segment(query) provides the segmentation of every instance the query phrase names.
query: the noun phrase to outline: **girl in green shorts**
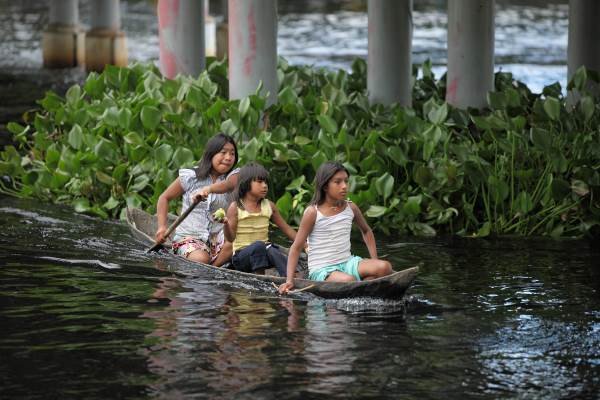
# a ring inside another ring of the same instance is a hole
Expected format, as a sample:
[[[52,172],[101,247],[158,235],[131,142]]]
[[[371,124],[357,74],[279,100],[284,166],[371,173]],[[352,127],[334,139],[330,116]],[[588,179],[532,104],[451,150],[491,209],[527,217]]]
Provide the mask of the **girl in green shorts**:
[[[286,293],[294,287],[294,273],[300,252],[308,238],[308,256],[309,278],[313,280],[345,282],[378,278],[392,273],[391,264],[387,261],[378,259],[374,235],[359,208],[347,198],[349,171],[339,162],[326,162],[317,169],[315,180],[315,193],[310,205],[305,211],[296,236],[289,253],[287,267],[287,279],[279,288],[279,293]],[[350,253],[350,238],[353,221],[358,225],[371,258],[365,260]]]

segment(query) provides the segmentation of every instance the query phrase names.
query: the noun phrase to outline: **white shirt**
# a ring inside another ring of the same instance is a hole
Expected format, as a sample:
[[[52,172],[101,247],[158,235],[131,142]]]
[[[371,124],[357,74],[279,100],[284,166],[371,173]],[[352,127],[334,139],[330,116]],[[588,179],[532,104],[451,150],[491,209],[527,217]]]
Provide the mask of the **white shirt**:
[[[340,263],[348,260],[351,256],[350,248],[351,246],[350,238],[352,225],[354,217],[354,213],[348,201],[345,207],[339,214],[331,216],[326,216],[321,213],[315,205],[317,211],[317,215],[314,226],[308,237],[309,250],[308,251],[308,262],[309,272],[311,273],[323,267]]]

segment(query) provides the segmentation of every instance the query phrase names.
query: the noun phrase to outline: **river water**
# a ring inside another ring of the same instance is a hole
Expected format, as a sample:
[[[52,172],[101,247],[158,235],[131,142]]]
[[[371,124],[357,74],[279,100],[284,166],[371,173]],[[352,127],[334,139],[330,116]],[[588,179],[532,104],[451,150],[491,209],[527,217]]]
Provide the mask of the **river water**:
[[[269,288],[260,289],[203,272],[191,273],[183,261],[149,255],[123,223],[76,215],[69,208],[0,196],[0,398],[234,398],[247,399],[322,398],[525,398],[530,399],[597,398],[600,391],[600,275],[598,246],[587,241],[526,239],[479,240],[461,239],[379,238],[379,250],[399,269],[421,264],[420,274],[403,303],[367,300],[326,301],[307,295],[281,299]],[[567,6],[562,2],[498,2],[496,21],[496,68],[512,72],[536,91],[558,80],[564,86],[566,71]],[[0,0],[0,135],[7,120],[15,120],[50,88],[60,91],[86,77],[81,70],[48,71],[41,69],[40,32],[46,21],[45,2]],[[365,2],[280,1],[278,52],[292,62],[331,68],[348,68],[354,56],[366,57],[366,15],[355,8]],[[446,27],[445,1],[415,1],[414,62],[432,59],[438,76],[444,71]],[[158,54],[153,2],[121,2],[131,60],[155,61]],[[82,22],[89,20],[87,1],[81,4]],[[364,246],[357,240],[353,247],[364,256]]]
[[[586,241],[437,239],[389,238],[379,241],[379,249],[398,270],[421,263],[420,274],[403,302],[363,300],[325,301],[308,294],[282,299],[269,286],[257,288],[200,270],[182,276],[175,273],[185,268],[185,261],[145,254],[145,245],[132,237],[126,224],[74,214],[69,208],[0,196],[0,355],[0,398],[227,398],[246,399],[321,398],[471,398],[596,398],[600,387],[600,279],[597,250]],[[360,255],[366,251],[358,240],[353,245]]]

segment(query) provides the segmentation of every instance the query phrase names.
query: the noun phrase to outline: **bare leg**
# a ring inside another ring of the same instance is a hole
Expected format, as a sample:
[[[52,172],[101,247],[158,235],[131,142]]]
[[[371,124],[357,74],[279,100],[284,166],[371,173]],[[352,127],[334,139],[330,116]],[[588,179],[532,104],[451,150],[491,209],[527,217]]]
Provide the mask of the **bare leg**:
[[[206,251],[202,250],[197,250],[193,251],[187,255],[187,259],[193,261],[202,263],[206,264],[210,262],[210,257],[208,253]]]
[[[232,243],[227,241],[225,241],[222,248],[221,249],[216,258],[213,262],[212,264],[217,267],[219,267],[226,263],[226,262],[230,260],[233,254],[233,250]]]
[[[339,271],[334,271],[327,277],[326,281],[333,282],[350,282],[357,281],[355,277],[349,274]]]
[[[382,277],[391,274],[393,271],[391,264],[387,261],[379,259],[364,259],[360,261],[358,268],[359,275],[360,275],[362,280],[368,280]]]

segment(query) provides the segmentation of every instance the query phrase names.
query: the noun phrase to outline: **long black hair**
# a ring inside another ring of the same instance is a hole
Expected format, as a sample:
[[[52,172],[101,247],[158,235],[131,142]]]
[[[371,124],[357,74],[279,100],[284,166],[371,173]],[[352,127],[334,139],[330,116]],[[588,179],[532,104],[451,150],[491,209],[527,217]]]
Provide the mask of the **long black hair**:
[[[264,181],[268,182],[269,174],[267,170],[261,165],[257,163],[251,162],[241,168],[239,173],[236,190],[234,194],[234,198],[239,207],[243,207],[242,199],[251,189],[252,181]]]
[[[322,164],[318,169],[316,173],[315,180],[315,191],[312,199],[310,204],[316,205],[320,205],[324,202],[326,198],[325,189],[327,185],[333,176],[340,171],[345,171],[349,178],[350,174],[348,169],[338,162],[329,161]]]
[[[238,153],[236,143],[232,137],[223,133],[218,133],[207,142],[205,148],[202,158],[194,169],[196,174],[197,179],[204,179],[208,177],[212,168],[212,159],[214,155],[220,152],[227,143],[231,143],[233,145],[235,154],[235,160],[232,166],[232,170],[237,163],[238,159]]]

